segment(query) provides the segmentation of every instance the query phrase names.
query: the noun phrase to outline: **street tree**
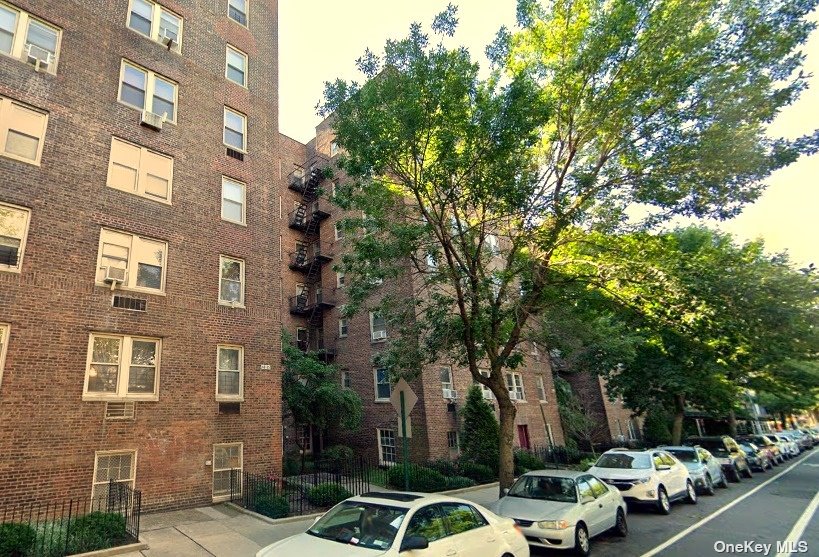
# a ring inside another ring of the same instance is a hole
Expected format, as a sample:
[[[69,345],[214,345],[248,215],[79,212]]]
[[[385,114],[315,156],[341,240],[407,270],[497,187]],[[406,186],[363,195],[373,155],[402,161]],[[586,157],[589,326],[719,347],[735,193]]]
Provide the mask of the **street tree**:
[[[492,407],[484,400],[482,390],[476,385],[472,385],[467,392],[465,403],[461,411],[461,429],[460,440],[461,458],[465,461],[486,465],[496,471],[498,464],[499,440],[499,426]]]
[[[677,215],[728,218],[759,195],[766,176],[816,148],[816,136],[791,140],[767,138],[767,124],[805,88],[800,49],[812,26],[805,18],[816,1],[656,3],[619,0],[589,0],[578,2],[519,2],[519,31],[502,30],[487,51],[493,70],[484,80],[466,48],[448,48],[444,42],[455,33],[457,9],[450,5],[431,25],[442,41],[435,43],[414,23],[407,38],[388,41],[381,56],[369,50],[356,62],[367,84],[337,80],[327,84],[319,112],[329,116],[342,155],[337,163],[344,178],[336,190],[336,202],[351,213],[341,227],[350,240],[340,266],[352,281],[346,312],[379,311],[396,333],[381,356],[395,375],[416,375],[423,365],[443,358],[468,368],[474,380],[491,389],[499,404],[501,440],[499,450],[500,490],[512,485],[515,406],[508,392],[504,374],[522,363],[520,344],[547,302],[544,291],[563,280],[557,251],[590,230],[618,231],[631,226],[625,212],[638,206],[646,211],[645,225]],[[404,277],[406,289],[390,289],[381,281]]]

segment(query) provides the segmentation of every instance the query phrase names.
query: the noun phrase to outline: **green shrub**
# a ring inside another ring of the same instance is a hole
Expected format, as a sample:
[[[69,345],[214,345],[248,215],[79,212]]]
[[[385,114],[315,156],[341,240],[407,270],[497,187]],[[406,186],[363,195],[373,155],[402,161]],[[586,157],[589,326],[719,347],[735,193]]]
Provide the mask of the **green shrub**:
[[[462,476],[447,476],[446,479],[446,489],[448,490],[459,489],[469,487],[476,485],[475,481],[469,478]]]
[[[352,496],[352,493],[340,485],[332,483],[322,483],[311,488],[308,492],[307,498],[310,503],[316,506],[323,507],[330,507]]]
[[[514,460],[515,474],[519,475],[532,470],[540,470],[545,468],[545,463],[538,457],[524,450],[514,450]]]
[[[587,471],[590,467],[594,465],[598,458],[592,457],[582,458],[578,466],[581,471]]]
[[[284,497],[268,493],[260,493],[254,498],[251,510],[270,518],[283,518],[288,516],[290,512],[289,502]]]
[[[472,385],[467,392],[465,403],[460,412],[463,425],[460,436],[460,444],[462,460],[489,466],[492,470],[497,471],[499,456],[499,446],[500,438],[499,425],[492,407],[484,399],[481,389],[476,385]]]
[[[339,463],[350,462],[354,457],[354,450],[349,446],[338,444],[339,445],[334,445],[324,450],[321,454],[321,458]]]
[[[497,477],[493,469],[486,465],[476,463],[462,460],[459,464],[460,474],[475,481],[479,484],[488,483],[495,481]]]
[[[446,477],[436,470],[418,465],[410,465],[409,470],[409,491],[432,492],[442,491],[446,489]],[[404,489],[404,465],[396,465],[388,470],[388,481],[389,487],[400,490]]]
[[[124,517],[118,514],[95,511],[76,519],[67,529],[67,554],[83,553],[118,546],[131,541],[126,529],[126,522]]]
[[[441,459],[436,459],[438,460],[431,461],[427,463],[427,467],[431,468],[437,471],[446,476],[454,476],[458,475],[457,464],[451,460]]]
[[[298,458],[291,455],[285,457],[283,464],[283,476],[294,476],[299,474],[300,466],[300,462]]]
[[[21,557],[25,556],[35,543],[36,537],[36,530],[28,524],[10,523],[0,524],[0,557]]]

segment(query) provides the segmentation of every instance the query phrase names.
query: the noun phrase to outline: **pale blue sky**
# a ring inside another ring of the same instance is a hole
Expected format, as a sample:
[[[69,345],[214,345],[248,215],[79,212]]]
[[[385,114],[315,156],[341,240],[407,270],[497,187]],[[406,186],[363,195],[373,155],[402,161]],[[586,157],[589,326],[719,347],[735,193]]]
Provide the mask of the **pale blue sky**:
[[[314,127],[320,120],[314,109],[321,97],[324,82],[338,77],[361,80],[354,63],[367,46],[379,53],[386,39],[405,36],[411,21],[419,21],[427,27],[433,17],[447,5],[446,0],[322,0],[304,1],[283,0],[279,3],[280,127],[282,133],[304,142],[312,138]],[[770,251],[788,250],[795,264],[819,261],[819,154],[799,161],[768,178],[766,191],[756,203],[746,208],[740,216],[717,226],[741,240],[763,237]],[[466,45],[477,60],[484,62],[483,50],[502,23],[512,28],[515,20],[515,0],[462,0],[459,4],[459,28],[453,43]],[[811,87],[798,102],[784,111],[771,128],[771,134],[795,137],[819,128],[819,32],[815,32],[804,49],[808,54],[805,73],[812,73]]]

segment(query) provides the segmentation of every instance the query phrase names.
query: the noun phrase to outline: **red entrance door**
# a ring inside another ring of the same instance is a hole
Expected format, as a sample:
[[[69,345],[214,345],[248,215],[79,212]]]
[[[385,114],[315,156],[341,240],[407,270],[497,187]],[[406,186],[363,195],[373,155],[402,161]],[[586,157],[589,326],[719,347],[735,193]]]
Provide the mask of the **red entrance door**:
[[[517,425],[518,436],[519,446],[525,449],[531,449],[527,425]]]

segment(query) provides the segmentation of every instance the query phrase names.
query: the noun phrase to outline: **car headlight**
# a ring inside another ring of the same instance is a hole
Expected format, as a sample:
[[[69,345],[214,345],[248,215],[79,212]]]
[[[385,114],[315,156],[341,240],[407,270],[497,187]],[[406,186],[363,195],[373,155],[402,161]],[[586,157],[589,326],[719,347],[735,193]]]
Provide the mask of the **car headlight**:
[[[649,476],[648,478],[644,478],[638,479],[633,482],[635,485],[642,484],[646,484],[650,482],[651,480],[651,478]]]
[[[543,529],[547,529],[560,530],[567,529],[569,526],[568,522],[564,520],[547,520],[537,522],[538,526]]]

